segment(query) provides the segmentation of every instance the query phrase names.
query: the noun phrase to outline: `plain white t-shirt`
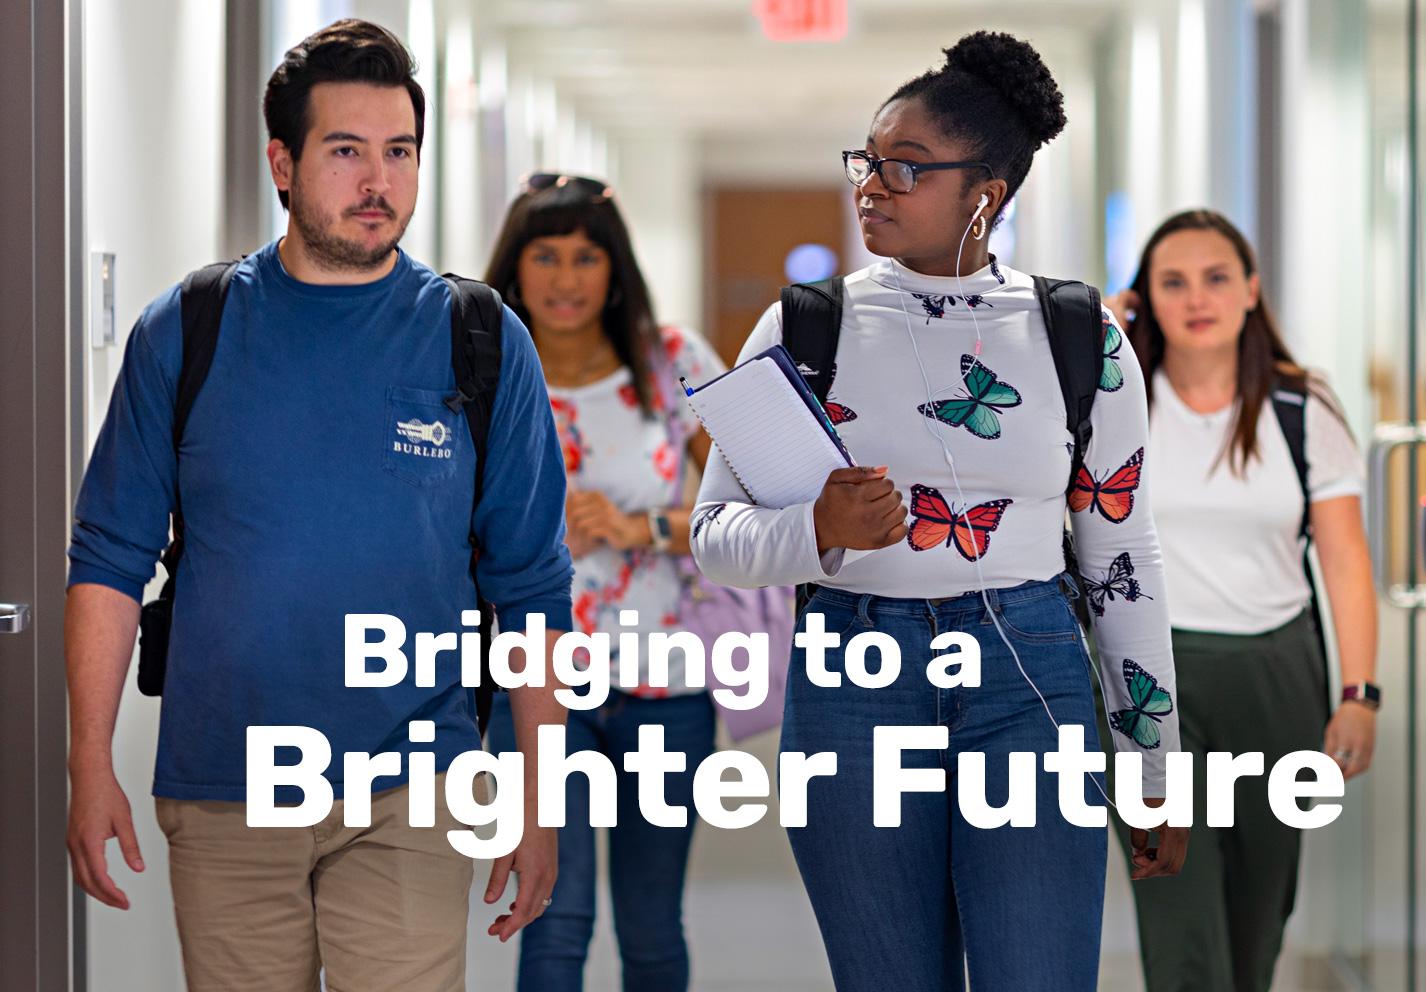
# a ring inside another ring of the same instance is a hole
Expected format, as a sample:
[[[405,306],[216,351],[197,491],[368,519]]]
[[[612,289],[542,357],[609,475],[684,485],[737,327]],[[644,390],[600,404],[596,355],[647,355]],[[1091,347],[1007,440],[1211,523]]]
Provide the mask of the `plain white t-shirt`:
[[[1154,374],[1148,460],[1157,466],[1149,486],[1162,550],[1171,624],[1177,629],[1248,635],[1276,629],[1296,617],[1310,602],[1311,592],[1303,571],[1299,530],[1303,508],[1302,494],[1290,452],[1269,398],[1258,420],[1258,457],[1249,462],[1241,476],[1233,472],[1224,449],[1236,416],[1236,403],[1207,415],[1195,412],[1182,401],[1161,369]],[[1323,402],[1310,395],[1306,401],[1305,426],[1309,492],[1313,503],[1364,492],[1362,458],[1348,429]]]

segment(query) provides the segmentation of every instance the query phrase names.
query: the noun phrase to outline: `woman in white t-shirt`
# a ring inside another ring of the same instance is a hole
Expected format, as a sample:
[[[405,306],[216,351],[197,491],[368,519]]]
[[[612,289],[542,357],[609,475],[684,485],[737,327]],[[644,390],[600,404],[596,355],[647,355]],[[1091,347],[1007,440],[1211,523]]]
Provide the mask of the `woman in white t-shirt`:
[[[724,370],[708,343],[691,331],[659,327],[612,191],[600,180],[546,173],[530,176],[506,217],[486,277],[530,329],[541,360],[567,467],[567,543],[574,559],[574,623],[579,632],[613,634],[611,684],[627,684],[617,647],[620,633],[676,632],[684,579],[679,562],[689,551],[689,509],[683,492],[685,458],[702,470],[711,444],[685,403],[670,399],[668,388],[680,375],[701,383]],[[611,896],[625,989],[679,992],[688,986],[689,964],[681,923],[681,902],[693,817],[683,829],[652,826],[641,816],[634,782],[619,783],[616,826],[608,829]],[[652,684],[646,658],[636,658],[637,689],[611,689],[608,701],[595,709],[569,711],[566,751],[594,750],[607,755],[622,778],[625,754],[637,748],[640,725],[662,726],[666,750],[686,754],[685,770],[663,776],[666,802],[691,808],[694,771],[714,747],[715,718],[707,691],[687,689],[679,652],[670,659],[667,685]],[[566,787],[566,826],[560,831],[559,876],[547,911],[522,931],[518,988],[524,992],[572,992],[583,987],[583,966],[595,918],[596,857],[587,776],[573,774]],[[503,694],[497,695],[490,736],[493,751],[512,750],[516,739]]]
[[[1202,782],[1207,751],[1263,752],[1266,769],[1290,751],[1322,749],[1334,758],[1348,779],[1368,769],[1375,737],[1376,603],[1361,516],[1362,472],[1358,451],[1327,383],[1292,361],[1263,298],[1254,253],[1240,232],[1220,214],[1196,209],[1170,217],[1151,235],[1132,288],[1107,302],[1126,328],[1147,380],[1151,413],[1148,458],[1159,466],[1150,487],[1162,550],[1177,679],[1182,745],[1195,756],[1195,782]],[[1188,859],[1181,875],[1135,884],[1143,963],[1150,992],[1174,989],[1268,990],[1296,886],[1300,832],[1281,823],[1269,809],[1265,777],[1239,780],[1233,828],[1208,828],[1199,790]],[[1342,703],[1329,719],[1325,665],[1312,589],[1304,568],[1303,539],[1308,532],[1315,543],[1331,607],[1344,689]],[[1136,593],[1134,578],[1120,574],[1093,588],[1092,604]],[[1305,480],[1300,481],[1288,435],[1304,437]]]

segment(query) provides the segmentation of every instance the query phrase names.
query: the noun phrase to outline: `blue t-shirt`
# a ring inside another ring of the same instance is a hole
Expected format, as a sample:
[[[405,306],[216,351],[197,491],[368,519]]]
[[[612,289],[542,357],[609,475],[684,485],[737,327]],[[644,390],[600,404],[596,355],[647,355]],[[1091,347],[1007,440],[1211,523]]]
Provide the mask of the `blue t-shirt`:
[[[391,273],[372,284],[335,286],[303,284],[283,270],[274,242],[242,262],[232,278],[212,368],[193,406],[176,459],[171,428],[183,347],[179,289],[171,289],[148,307],[137,323],[78,498],[69,583],[102,583],[138,600],[168,539],[169,513],[181,488],[186,540],[178,573],[153,794],[176,799],[244,800],[247,726],[302,725],[318,729],[331,743],[334,758],[326,773],[340,797],[343,753],[434,750],[439,770],[479,742],[457,655],[441,654],[434,689],[414,685],[415,633],[462,631],[461,611],[475,608],[476,592],[469,570],[475,453],[465,417],[442,402],[453,390],[449,289],[441,278],[401,252]],[[569,630],[571,562],[563,541],[565,472],[541,369],[530,335],[507,308],[502,329],[503,355],[481,500],[473,521],[483,551],[476,570],[482,596],[495,604],[501,629],[523,629],[527,612],[544,613],[549,629]],[[347,688],[344,667],[344,618],[347,613],[391,613],[406,625],[407,678],[392,688]],[[435,721],[435,744],[408,743],[410,720]],[[375,781],[376,790],[401,784],[405,775]]]

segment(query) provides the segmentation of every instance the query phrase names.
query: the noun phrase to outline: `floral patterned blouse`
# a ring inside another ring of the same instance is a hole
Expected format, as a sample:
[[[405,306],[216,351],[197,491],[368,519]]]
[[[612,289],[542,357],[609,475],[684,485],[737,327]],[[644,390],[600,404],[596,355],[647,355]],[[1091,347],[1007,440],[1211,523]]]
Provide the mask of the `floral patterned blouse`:
[[[578,388],[549,387],[550,400],[563,451],[570,490],[599,490],[621,511],[633,513],[685,505],[684,458],[675,437],[689,438],[700,426],[686,403],[669,401],[678,393],[675,383],[653,384],[652,395],[656,416],[647,419],[640,408],[630,369],[626,366],[601,380]],[[677,613],[682,591],[681,557],[644,547],[621,551],[602,545],[574,562],[573,600],[575,629],[589,634],[600,630],[611,634],[612,684],[620,685],[619,632],[639,632],[642,646],[650,633],[680,630]],[[700,335],[687,329],[662,328],[663,349],[673,374],[699,385],[726,370],[718,356]],[[650,697],[704,690],[685,688],[681,652],[671,652],[668,689],[650,686],[647,659],[639,657],[639,688],[633,694]],[[620,624],[620,612],[637,611],[638,623]],[[670,429],[669,417],[677,418],[677,432]]]

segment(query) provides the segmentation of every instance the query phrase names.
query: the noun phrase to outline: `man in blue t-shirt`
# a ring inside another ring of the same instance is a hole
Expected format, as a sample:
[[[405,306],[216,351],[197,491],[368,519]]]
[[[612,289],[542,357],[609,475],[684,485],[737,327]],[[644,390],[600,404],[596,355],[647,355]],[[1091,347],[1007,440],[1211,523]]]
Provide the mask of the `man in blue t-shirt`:
[[[264,101],[271,175],[289,217],[286,235],[242,261],[231,279],[213,361],[175,452],[172,426],[183,345],[178,288],[152,302],[137,323],[78,499],[65,630],[72,727],[69,846],[77,882],[101,903],[125,909],[129,901],[107,873],[104,847],[114,836],[130,869],[143,870],[128,803],[111,767],[112,731],[135,639],[141,594],[168,539],[170,515],[181,497],[186,544],[178,574],[153,789],[164,834],[189,988],[316,990],[323,967],[328,989],[462,990],[471,862],[448,843],[445,830],[460,827],[437,797],[436,829],[410,826],[419,791],[405,784],[413,752],[433,752],[436,773],[480,743],[458,661],[438,659],[434,687],[417,685],[414,673],[390,688],[346,687],[343,622],[348,613],[385,613],[399,618],[409,634],[468,630],[477,595],[494,603],[502,630],[524,630],[528,614],[544,614],[548,643],[570,626],[570,559],[563,543],[564,471],[541,370],[529,334],[507,308],[481,500],[473,511],[476,452],[463,413],[443,403],[456,390],[451,353],[451,294],[443,280],[397,248],[416,203],[425,101],[409,53],[389,31],[348,19],[317,32],[289,52],[268,83]],[[309,726],[326,737],[334,757],[324,773],[338,802],[314,827],[246,826],[246,737],[249,726]],[[517,899],[489,932],[505,941],[546,906],[556,872],[556,831],[534,824],[535,727],[565,720],[551,687],[511,690],[525,761],[525,831],[514,853],[495,862],[485,900],[499,899],[512,870],[519,872]],[[351,784],[352,796],[372,791],[370,827],[344,825],[343,754],[399,753],[401,774]],[[467,538],[473,528],[482,550],[473,579]]]

